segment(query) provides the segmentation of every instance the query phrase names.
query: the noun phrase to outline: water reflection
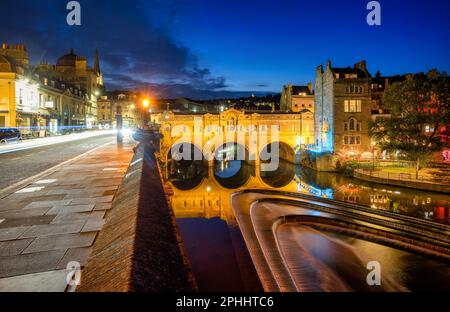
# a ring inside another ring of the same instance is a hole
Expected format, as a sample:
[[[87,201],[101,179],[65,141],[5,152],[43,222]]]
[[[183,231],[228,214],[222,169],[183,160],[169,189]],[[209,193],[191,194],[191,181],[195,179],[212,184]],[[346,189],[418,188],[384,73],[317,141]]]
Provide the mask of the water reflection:
[[[237,191],[244,189],[277,189],[283,191],[305,193],[317,196],[336,199],[351,203],[363,204],[377,210],[387,210],[393,212],[450,224],[450,196],[443,194],[385,185],[380,185],[345,177],[339,174],[327,173],[322,173],[288,163],[282,161],[278,170],[271,172],[260,172],[257,167],[248,165],[245,161],[231,160],[233,161],[216,161],[213,168],[206,167],[201,161],[193,162],[175,162],[169,165],[168,179],[177,189],[187,191],[195,189],[204,184],[204,193],[209,186],[208,194],[226,197]]]
[[[236,160],[229,161],[225,161],[215,162],[214,167],[214,177],[217,182],[223,187],[231,190],[240,188],[246,184],[251,176],[254,175],[254,167],[246,165],[244,161]]]
[[[260,168],[250,165],[243,161],[230,160],[225,157],[223,161],[216,161],[211,168],[200,161],[168,161],[166,178],[173,186],[172,204],[194,273],[198,280],[201,291],[261,290],[261,286],[244,241],[240,233],[231,205],[231,195],[239,190],[250,189],[274,189],[282,191],[303,193],[366,205],[375,210],[387,210],[416,217],[449,223],[450,196],[442,194],[374,184],[344,177],[337,174],[321,173],[287,163],[282,162],[279,169],[273,172],[260,172]],[[414,274],[429,274],[429,267],[442,269],[442,265],[416,256],[376,244],[344,236],[335,237],[371,256],[385,256],[393,254],[398,256],[387,259],[385,263],[418,263],[422,261],[428,265],[426,269],[415,268]],[[337,262],[329,267],[338,270],[347,284],[352,284],[350,288],[363,289],[351,281],[352,276]],[[409,289],[426,289],[426,283],[414,278],[406,281],[396,278]],[[326,244],[322,244],[322,249],[310,251],[315,253],[324,252],[325,258],[335,249],[327,249]],[[401,276],[395,272],[386,272],[393,276]],[[409,271],[403,264],[402,272]],[[387,266],[395,271],[396,265]],[[334,235],[327,232],[329,238]]]
[[[281,162],[277,170],[273,171],[261,171],[261,178],[264,183],[268,186],[274,188],[281,188],[286,186],[294,180],[295,172],[295,166],[289,163],[285,162]]]

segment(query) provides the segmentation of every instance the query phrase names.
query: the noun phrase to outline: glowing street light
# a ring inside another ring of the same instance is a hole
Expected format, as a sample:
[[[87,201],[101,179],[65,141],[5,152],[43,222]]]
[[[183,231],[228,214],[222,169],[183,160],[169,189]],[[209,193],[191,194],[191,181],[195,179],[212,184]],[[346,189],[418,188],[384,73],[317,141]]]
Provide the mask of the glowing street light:
[[[143,107],[147,108],[148,107],[149,107],[150,102],[148,101],[150,100],[146,99],[144,100],[143,101]]]

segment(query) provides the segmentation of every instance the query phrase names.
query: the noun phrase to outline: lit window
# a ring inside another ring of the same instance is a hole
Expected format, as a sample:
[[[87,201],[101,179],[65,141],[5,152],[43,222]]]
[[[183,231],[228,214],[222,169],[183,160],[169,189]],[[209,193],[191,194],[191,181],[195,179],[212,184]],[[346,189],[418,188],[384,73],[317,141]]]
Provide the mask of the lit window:
[[[344,136],[344,144],[347,145],[348,145],[349,141],[348,136]]]

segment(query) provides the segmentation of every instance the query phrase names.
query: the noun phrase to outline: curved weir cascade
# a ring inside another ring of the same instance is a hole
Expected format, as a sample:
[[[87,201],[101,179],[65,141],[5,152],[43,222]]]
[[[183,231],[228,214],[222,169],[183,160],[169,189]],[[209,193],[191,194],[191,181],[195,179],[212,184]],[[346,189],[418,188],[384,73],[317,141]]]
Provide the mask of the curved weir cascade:
[[[319,173],[282,161],[277,171],[265,172],[245,161],[227,160],[226,150],[223,158],[209,167],[200,161],[182,162],[171,162],[165,177],[170,190],[171,201],[189,259],[200,291],[411,291],[450,290],[450,196],[441,194],[368,183],[329,173]],[[381,270],[381,285],[370,286],[366,279],[370,271],[367,267],[368,263],[375,261],[380,264]]]

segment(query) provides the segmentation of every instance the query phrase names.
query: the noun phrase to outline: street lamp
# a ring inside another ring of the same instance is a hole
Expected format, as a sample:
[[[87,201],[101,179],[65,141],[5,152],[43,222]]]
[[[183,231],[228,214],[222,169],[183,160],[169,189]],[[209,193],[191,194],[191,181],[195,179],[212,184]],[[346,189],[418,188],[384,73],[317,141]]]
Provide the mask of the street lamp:
[[[149,107],[149,103],[150,103],[148,99],[144,99],[146,100],[143,100],[143,106],[144,108],[148,108]]]

